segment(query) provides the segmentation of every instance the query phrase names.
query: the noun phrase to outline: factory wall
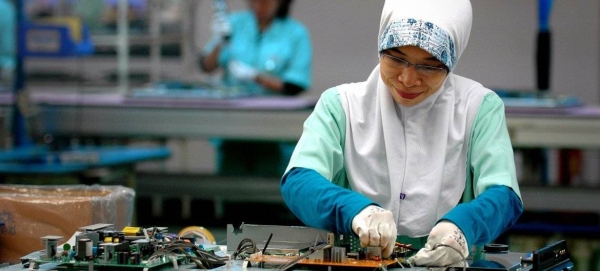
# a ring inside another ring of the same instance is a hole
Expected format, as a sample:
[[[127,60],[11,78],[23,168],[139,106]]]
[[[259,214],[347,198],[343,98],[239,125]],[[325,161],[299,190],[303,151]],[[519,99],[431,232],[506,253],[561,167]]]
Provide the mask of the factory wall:
[[[469,45],[459,61],[456,73],[473,79],[490,88],[535,90],[535,43],[538,24],[537,15],[537,0],[473,0],[472,4],[473,8],[473,25]],[[377,36],[383,0],[301,0],[293,2],[292,15],[306,24],[310,31],[314,49],[314,84],[309,95],[318,95],[326,89],[341,83],[364,80],[377,62]],[[593,0],[581,0],[579,1],[554,1],[550,22],[553,37],[552,52],[551,86],[553,93],[575,95],[589,104],[599,104],[600,97],[600,2]],[[198,9],[196,34],[199,48],[208,39],[212,2],[205,0],[197,4]],[[245,0],[228,0],[231,10],[246,8]]]

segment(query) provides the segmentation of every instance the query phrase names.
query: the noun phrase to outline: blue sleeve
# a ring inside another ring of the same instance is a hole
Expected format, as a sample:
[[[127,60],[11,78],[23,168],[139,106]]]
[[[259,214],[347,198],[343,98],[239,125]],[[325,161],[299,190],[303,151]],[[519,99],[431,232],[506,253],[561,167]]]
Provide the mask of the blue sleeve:
[[[300,168],[293,168],[282,178],[280,187],[283,199],[292,212],[304,223],[309,226],[343,234],[348,234],[352,233],[352,220],[356,214],[369,205],[378,205],[366,197],[358,193],[334,184],[312,169]]]
[[[490,243],[498,236],[515,224],[517,220],[523,212],[523,206],[521,201],[517,194],[509,187],[501,185],[497,185],[488,188],[471,202],[459,204],[445,215],[441,220],[448,220],[454,223],[462,230],[469,245],[484,245]]]

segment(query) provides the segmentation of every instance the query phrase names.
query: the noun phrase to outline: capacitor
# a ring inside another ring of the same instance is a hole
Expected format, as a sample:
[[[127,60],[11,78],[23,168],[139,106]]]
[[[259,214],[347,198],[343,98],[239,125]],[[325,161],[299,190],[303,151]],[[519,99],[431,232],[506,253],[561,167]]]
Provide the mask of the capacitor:
[[[128,264],[129,260],[129,252],[125,251],[122,251],[118,253],[117,262],[118,264],[122,264],[124,265]]]
[[[134,253],[131,253],[130,262],[131,265],[139,265],[140,263],[140,254],[136,252],[132,252]]]
[[[68,243],[64,243],[62,247],[64,252],[67,252],[71,250],[71,245]]]
[[[107,231],[103,230],[104,231],[98,231],[98,240],[104,243],[108,243],[112,241],[112,233],[111,231]],[[111,237],[111,241],[107,241],[107,236],[109,236]]]
[[[93,258],[93,241],[90,239],[82,238],[77,241],[76,256],[77,258],[82,259],[88,259]]]
[[[116,232],[114,234],[113,232],[112,242],[115,243],[121,243],[125,242],[125,235],[124,233]]]

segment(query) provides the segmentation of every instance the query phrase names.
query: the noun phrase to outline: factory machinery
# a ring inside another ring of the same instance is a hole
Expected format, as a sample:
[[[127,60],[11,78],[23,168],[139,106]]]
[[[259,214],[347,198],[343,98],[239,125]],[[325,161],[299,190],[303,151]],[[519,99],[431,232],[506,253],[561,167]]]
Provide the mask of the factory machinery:
[[[468,270],[472,271],[499,270],[515,271],[528,270],[537,271],[556,270],[564,271],[573,269],[565,241],[560,241],[535,251],[523,253],[509,252],[507,246],[494,244],[486,246],[476,260],[473,256],[451,267],[430,268],[413,266],[406,260],[418,250],[408,245],[397,243],[391,258],[383,258],[381,248],[375,247],[360,248],[359,241],[355,236],[341,235],[308,227],[242,224],[239,228],[228,224],[227,231],[227,247],[216,245],[212,233],[201,227],[188,227],[176,234],[168,233],[167,227],[127,227],[121,230],[116,230],[109,224],[97,224],[81,228],[67,242],[60,244],[61,236],[45,236],[41,238],[45,248],[22,257],[22,265],[11,266],[7,270],[128,270],[135,271],[209,269],[217,271],[276,270],[364,270],[368,271],[397,269],[428,270]]]

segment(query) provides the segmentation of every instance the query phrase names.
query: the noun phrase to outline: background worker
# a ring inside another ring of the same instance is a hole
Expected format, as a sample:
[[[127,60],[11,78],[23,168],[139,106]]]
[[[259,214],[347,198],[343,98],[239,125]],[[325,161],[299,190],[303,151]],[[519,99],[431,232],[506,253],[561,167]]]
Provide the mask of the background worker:
[[[309,33],[303,24],[289,16],[292,0],[248,0],[249,9],[232,13],[228,17],[215,16],[212,23],[213,36],[204,49],[201,59],[201,67],[204,72],[212,72],[220,68],[224,69],[224,83],[231,85],[237,85],[241,84],[260,94],[274,94],[295,95],[309,88],[311,83],[312,61],[312,48]]]
[[[15,51],[16,45],[16,13],[13,1],[5,0],[0,0],[0,20],[0,24],[2,31],[0,31],[0,82],[4,85],[8,86],[13,73],[16,59]]]
[[[215,13],[212,23],[213,36],[204,49],[199,63],[204,72],[213,72],[221,68],[223,72],[223,84],[227,87],[235,87],[243,95],[297,95],[310,87],[312,72],[312,46],[308,30],[302,23],[289,16],[292,0],[248,0],[248,10],[238,11],[228,15],[223,12]],[[294,145],[289,143],[257,142],[238,140],[215,140],[218,152],[217,163],[218,173],[229,175],[245,175],[280,176],[285,168]]]

